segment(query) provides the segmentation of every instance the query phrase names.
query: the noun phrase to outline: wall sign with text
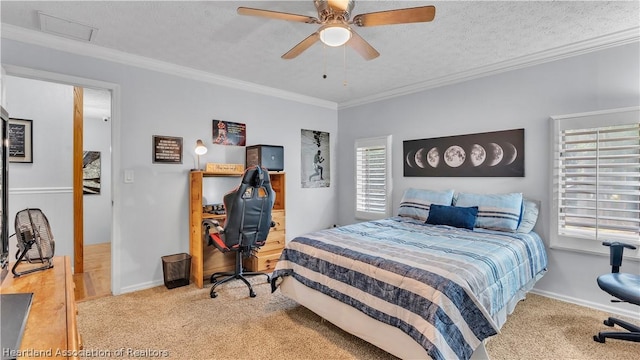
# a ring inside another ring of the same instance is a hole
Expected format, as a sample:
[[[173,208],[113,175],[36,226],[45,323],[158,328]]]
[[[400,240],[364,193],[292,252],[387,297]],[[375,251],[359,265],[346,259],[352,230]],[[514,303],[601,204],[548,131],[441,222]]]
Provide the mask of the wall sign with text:
[[[20,163],[33,163],[32,126],[32,120],[10,118],[8,123],[9,157],[9,162]]]
[[[212,134],[213,144],[225,145],[244,146],[246,145],[246,124],[242,123],[238,123],[219,120],[212,120]]]
[[[153,138],[153,163],[182,164],[183,144],[183,138],[181,137],[162,136],[154,135]]]

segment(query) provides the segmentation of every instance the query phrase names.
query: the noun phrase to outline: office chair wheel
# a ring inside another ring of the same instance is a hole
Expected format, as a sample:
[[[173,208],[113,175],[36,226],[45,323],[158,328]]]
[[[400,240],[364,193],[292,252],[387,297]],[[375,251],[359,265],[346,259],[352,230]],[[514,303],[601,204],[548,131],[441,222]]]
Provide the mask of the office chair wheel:
[[[599,335],[594,335],[593,337],[594,341],[601,343],[605,343],[605,337],[603,337],[598,334]]]
[[[607,326],[612,327],[615,325],[613,321],[612,322],[610,318],[603,320],[603,324]],[[604,342],[603,340],[602,342]]]
[[[219,295],[214,291],[213,290],[210,292],[210,296],[211,298],[215,298]]]
[[[250,297],[256,297],[256,293],[252,290],[250,290]]]

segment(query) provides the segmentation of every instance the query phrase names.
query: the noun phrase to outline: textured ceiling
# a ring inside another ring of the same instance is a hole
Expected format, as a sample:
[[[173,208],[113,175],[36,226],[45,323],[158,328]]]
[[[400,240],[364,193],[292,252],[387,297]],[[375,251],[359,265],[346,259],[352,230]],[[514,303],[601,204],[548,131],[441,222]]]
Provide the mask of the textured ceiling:
[[[317,29],[316,25],[236,15],[237,6],[253,7],[318,17],[312,1],[49,1],[2,1],[1,22],[16,27],[39,30],[38,11],[98,28],[98,32],[90,44],[150,58],[226,77],[329,101],[344,105],[390,92],[398,92],[484,69],[494,68],[556,49],[567,48],[622,32],[638,39],[640,12],[639,1],[587,2],[539,1],[356,1],[352,15],[369,12],[435,4],[436,14],[434,22],[359,28],[354,29],[381,53],[380,57],[367,62],[350,48],[324,48],[319,42],[293,60],[282,60],[280,56]]]

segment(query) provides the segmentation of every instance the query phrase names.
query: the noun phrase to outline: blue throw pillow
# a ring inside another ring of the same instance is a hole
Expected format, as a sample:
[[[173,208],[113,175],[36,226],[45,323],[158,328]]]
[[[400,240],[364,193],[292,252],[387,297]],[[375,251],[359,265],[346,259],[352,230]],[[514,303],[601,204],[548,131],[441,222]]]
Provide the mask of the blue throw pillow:
[[[465,207],[445,206],[432,204],[426,223],[434,225],[446,225],[473,230],[478,212],[478,206],[470,207]]]
[[[429,190],[409,188],[404,193],[399,208],[398,215],[401,216],[414,218],[424,222],[428,216],[430,207],[432,204],[445,205],[451,205],[454,190],[435,191]]]

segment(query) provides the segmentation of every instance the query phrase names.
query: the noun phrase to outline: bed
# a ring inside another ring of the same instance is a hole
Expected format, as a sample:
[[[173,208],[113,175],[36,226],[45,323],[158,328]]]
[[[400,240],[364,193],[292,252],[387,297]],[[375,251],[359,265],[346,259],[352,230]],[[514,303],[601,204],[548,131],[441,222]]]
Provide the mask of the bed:
[[[341,328],[400,358],[466,359],[487,357],[483,341],[498,333],[515,306],[546,272],[547,259],[542,239],[533,231],[518,231],[524,217],[525,208],[522,196],[512,204],[516,223],[505,229],[495,225],[496,201],[483,202],[484,196],[470,198],[482,206],[469,206],[468,196],[454,198],[451,190],[441,200],[432,192],[418,196],[408,190],[404,195],[398,216],[313,232],[295,238],[288,242],[272,276],[272,287]],[[441,215],[441,208],[455,213],[454,227],[447,221],[430,221],[429,210],[435,219],[436,209]],[[474,211],[476,215],[466,220],[466,227],[457,223],[460,209]]]

